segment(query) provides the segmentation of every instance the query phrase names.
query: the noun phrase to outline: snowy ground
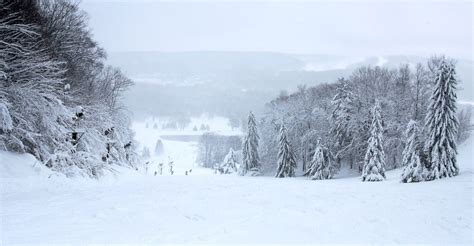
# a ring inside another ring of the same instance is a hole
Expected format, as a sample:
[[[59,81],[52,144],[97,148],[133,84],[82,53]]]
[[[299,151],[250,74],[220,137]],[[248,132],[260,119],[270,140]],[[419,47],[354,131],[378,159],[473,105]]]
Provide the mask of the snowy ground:
[[[224,135],[237,135],[241,134],[241,130],[237,128],[232,129],[228,123],[228,119],[221,117],[211,117],[203,115],[200,117],[191,118],[190,124],[184,129],[164,129],[161,127],[169,121],[167,119],[151,118],[141,122],[133,122],[132,128],[135,133],[135,138],[139,144],[138,149],[141,151],[143,147],[147,147],[151,153],[151,157],[142,162],[149,162],[148,174],[152,175],[158,168],[159,163],[164,163],[164,169],[163,174],[168,176],[168,163],[173,160],[174,166],[174,175],[185,175],[185,172],[191,170],[194,175],[203,174],[213,174],[212,170],[200,167],[196,162],[199,136],[206,132],[198,129],[203,124],[209,126],[211,131],[217,134]],[[164,153],[160,155],[156,155],[154,151],[156,143],[159,138],[162,142],[164,147]],[[179,137],[185,140],[172,140],[172,137]],[[194,126],[198,127],[197,131],[193,130]]]
[[[388,172],[388,180],[380,183],[363,183],[356,177],[319,181],[311,181],[303,178],[279,179],[268,177],[243,177],[227,175],[211,175],[169,176],[153,176],[131,170],[117,169],[120,173],[115,175],[109,174],[103,180],[67,179],[53,174],[41,166],[30,156],[0,152],[1,201],[0,212],[1,217],[0,244],[104,243],[428,243],[450,245],[456,243],[472,245],[473,241],[473,195],[473,173],[472,165],[474,140],[461,147],[459,158],[462,170],[460,175],[454,178],[414,184],[402,184],[398,182],[399,170]]]
[[[138,134],[146,132],[147,133],[162,135],[200,135],[206,131],[200,129],[201,125],[209,125],[209,131],[222,135],[237,135],[241,134],[240,128],[231,128],[228,119],[223,117],[212,117],[204,114],[199,117],[192,117],[188,125],[182,129],[176,129],[164,128],[164,126],[172,120],[168,118],[159,118],[155,117],[151,118],[147,118],[146,120],[137,122],[138,121],[133,122],[132,129],[135,131],[139,131]],[[136,139],[141,142],[143,139],[142,137],[141,139]],[[194,127],[198,128],[195,131]]]

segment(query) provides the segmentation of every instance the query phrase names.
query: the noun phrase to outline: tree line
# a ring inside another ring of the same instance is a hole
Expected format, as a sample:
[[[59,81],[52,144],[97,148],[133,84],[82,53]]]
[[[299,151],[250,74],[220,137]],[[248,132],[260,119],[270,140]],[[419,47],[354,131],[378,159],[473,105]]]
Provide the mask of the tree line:
[[[401,182],[416,182],[454,176],[460,172],[456,161],[457,145],[468,138],[471,129],[470,110],[457,111],[457,79],[454,60],[441,56],[430,58],[426,65],[418,64],[413,68],[408,65],[401,65],[397,70],[380,67],[362,67],[354,71],[349,78],[341,78],[337,82],[310,87],[300,86],[297,92],[289,95],[285,92],[267,104],[266,110],[258,123],[253,114],[249,115],[246,135],[242,141],[242,158],[239,170],[242,175],[269,173],[275,173],[275,177],[294,177],[299,163],[301,167],[301,174],[316,179],[328,179],[334,177],[342,167],[356,170],[360,173],[363,181],[380,181],[386,179],[385,170],[403,167]]]

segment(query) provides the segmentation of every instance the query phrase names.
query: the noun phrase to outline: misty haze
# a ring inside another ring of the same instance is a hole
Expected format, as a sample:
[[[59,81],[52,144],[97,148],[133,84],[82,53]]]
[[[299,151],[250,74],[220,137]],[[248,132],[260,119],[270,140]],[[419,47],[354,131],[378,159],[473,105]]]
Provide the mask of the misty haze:
[[[474,145],[472,115],[474,106],[473,3],[469,1],[294,1],[270,1],[58,0],[1,0],[0,7],[0,245],[103,244],[412,244],[472,245],[474,240],[472,210]]]

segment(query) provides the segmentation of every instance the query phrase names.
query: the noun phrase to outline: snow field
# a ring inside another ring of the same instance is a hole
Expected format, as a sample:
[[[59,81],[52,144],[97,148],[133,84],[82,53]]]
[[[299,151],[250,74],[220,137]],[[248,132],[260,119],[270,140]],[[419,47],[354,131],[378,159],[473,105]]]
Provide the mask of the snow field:
[[[340,175],[336,179],[315,181],[302,178],[277,179],[272,177],[243,177],[232,175],[175,175],[158,176],[146,175],[142,172],[118,167],[100,180],[81,178],[68,179],[49,171],[31,156],[0,152],[1,202],[0,210],[1,224],[0,245],[21,244],[52,244],[123,243],[128,244],[151,243],[234,243],[276,243],[280,244],[313,243],[419,243],[448,245],[459,244],[472,245],[473,177],[472,166],[474,142],[472,138],[460,147],[458,158],[461,171],[460,176],[428,182],[405,184],[399,182],[401,169],[386,172],[387,180],[382,182],[361,182],[359,177],[344,177]],[[188,142],[170,141],[169,154],[174,156],[178,170],[180,165],[192,161],[187,156],[195,148]]]
[[[194,131],[192,127],[196,126],[199,128],[202,123],[210,126],[211,131],[215,132],[222,135],[237,135],[241,133],[239,129],[233,129],[229,126],[227,118],[219,117],[212,117],[201,115],[203,116],[191,118],[191,122],[188,127],[182,130],[176,129],[162,129],[161,126],[169,121],[168,119],[158,118],[149,118],[142,122],[134,122],[132,128],[135,133],[135,138],[139,144],[138,149],[140,154],[143,147],[149,148],[151,155],[150,159],[143,160],[142,162],[149,162],[148,174],[152,175],[158,168],[159,163],[163,163],[163,175],[169,175],[169,169],[168,162],[174,161],[174,175],[185,175],[185,171],[193,170],[189,175],[203,175],[214,174],[213,170],[202,168],[196,163],[197,155],[197,141],[200,135],[204,133],[202,130]],[[161,156],[154,153],[155,145],[159,138],[163,143],[164,152]],[[169,137],[183,137],[188,135],[191,140],[170,140]],[[156,124],[158,128],[152,128]]]
[[[31,168],[33,160],[27,155],[20,156],[2,152],[3,160],[11,164],[2,166],[2,204],[1,208],[2,228],[2,244],[96,243],[405,243],[472,244],[472,169],[462,169],[461,174],[454,178],[414,184],[402,184],[398,182],[400,170],[387,172],[387,181],[373,183],[360,181],[359,177],[317,181],[311,181],[304,178],[280,179],[268,177],[243,177],[230,175],[149,176],[130,170],[121,170],[121,174],[114,178],[112,174],[104,180],[68,179],[57,176],[48,177],[49,173],[41,167]],[[30,170],[26,178],[10,174],[10,165],[22,166],[23,171]]]

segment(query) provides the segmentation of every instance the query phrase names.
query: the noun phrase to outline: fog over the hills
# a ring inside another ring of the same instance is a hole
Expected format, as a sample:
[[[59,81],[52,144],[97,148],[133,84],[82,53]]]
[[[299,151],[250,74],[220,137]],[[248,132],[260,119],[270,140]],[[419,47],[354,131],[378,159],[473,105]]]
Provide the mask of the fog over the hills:
[[[80,4],[90,16],[90,23],[95,38],[108,51],[111,64],[121,67],[137,84],[126,99],[136,117],[151,114],[198,114],[204,112],[237,116],[250,109],[259,110],[282,90],[295,91],[298,85],[303,84],[310,86],[322,83],[333,83],[337,78],[349,76],[355,68],[366,65],[395,67],[407,62],[413,69],[418,62],[425,63],[430,56],[443,54],[458,60],[458,72],[461,82],[459,96],[462,101],[474,101],[472,78],[472,3],[464,1],[395,1],[387,2],[365,1],[295,1],[237,1],[124,1],[101,1],[85,0]],[[160,97],[160,104],[154,103]]]

